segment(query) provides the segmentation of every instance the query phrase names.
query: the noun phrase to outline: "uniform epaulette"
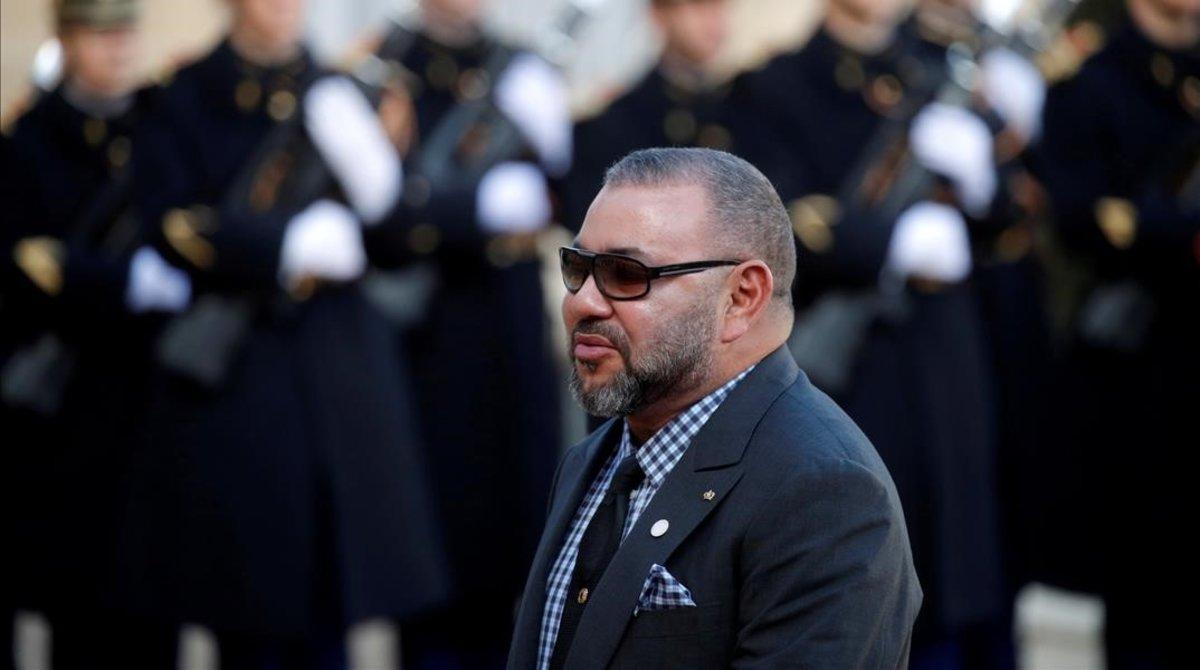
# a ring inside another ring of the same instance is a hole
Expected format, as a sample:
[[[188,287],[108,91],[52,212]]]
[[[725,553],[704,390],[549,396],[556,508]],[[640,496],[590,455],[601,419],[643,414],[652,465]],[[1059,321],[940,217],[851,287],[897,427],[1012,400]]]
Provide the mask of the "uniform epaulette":
[[[1091,21],[1083,21],[1063,31],[1051,45],[1037,57],[1036,62],[1048,84],[1053,84],[1070,79],[1075,76],[1090,57],[1102,49],[1106,41],[1106,35],[1099,25]]]
[[[152,74],[148,85],[160,89],[165,88],[171,84],[177,72],[183,64],[178,61],[165,64]]]
[[[0,115],[0,134],[6,137],[11,137],[17,125],[17,121],[27,113],[32,107],[37,98],[33,89],[29,87],[15,100],[11,104],[9,108]]]
[[[205,58],[207,51],[203,49],[193,50],[174,53],[168,57],[167,61],[158,68],[151,79],[157,86],[164,88],[171,84],[179,72],[199,62]]]
[[[572,108],[572,117],[577,124],[594,119],[608,110],[621,96],[628,89],[615,85],[604,86],[604,87],[580,100],[573,101]]]

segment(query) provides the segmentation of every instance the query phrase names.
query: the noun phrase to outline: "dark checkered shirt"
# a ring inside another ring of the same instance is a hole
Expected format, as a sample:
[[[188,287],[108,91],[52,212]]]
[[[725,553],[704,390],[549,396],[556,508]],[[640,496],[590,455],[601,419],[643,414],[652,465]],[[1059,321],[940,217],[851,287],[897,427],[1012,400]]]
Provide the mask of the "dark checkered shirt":
[[[634,455],[646,476],[642,485],[631,494],[631,501],[622,536],[627,535],[673,468],[685,453],[693,438],[732,390],[755,366],[751,366],[726,383],[685,410],[658,431],[639,448],[633,446],[628,424],[624,424],[620,445],[606,461],[590,487],[575,515],[559,554],[551,568],[547,582],[546,601],[542,619],[537,670],[548,670],[558,632],[566,598],[582,537],[594,513],[603,499],[619,463],[630,454]]]

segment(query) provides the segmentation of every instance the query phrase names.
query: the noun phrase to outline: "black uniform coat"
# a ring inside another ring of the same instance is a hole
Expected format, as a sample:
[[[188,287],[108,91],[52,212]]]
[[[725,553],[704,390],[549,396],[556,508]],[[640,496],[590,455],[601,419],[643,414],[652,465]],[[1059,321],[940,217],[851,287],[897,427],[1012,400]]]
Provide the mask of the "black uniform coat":
[[[576,124],[574,131],[574,158],[571,171],[564,188],[565,225],[576,231],[580,228],[589,206],[601,187],[605,171],[620,158],[637,149],[670,146],[691,146],[723,150],[739,155],[759,154],[758,143],[766,139],[750,121],[747,96],[741,78],[704,88],[691,88],[672,83],[657,67],[600,113]]]
[[[928,596],[922,624],[930,631],[947,631],[961,625],[989,620],[998,613],[1002,598],[994,491],[994,453],[990,407],[990,381],[975,300],[968,285],[950,285],[931,290],[907,289],[908,312],[897,319],[877,319],[859,353],[848,388],[836,398],[875,445],[894,478],[905,506],[917,569]],[[776,180],[785,204],[810,194],[836,194],[886,113],[899,104],[906,82],[891,53],[869,59],[846,51],[821,31],[802,50],[778,58],[752,77],[750,86],[765,120],[779,137],[775,153],[750,158]],[[876,287],[893,223],[864,211],[828,227],[825,245],[800,237],[795,293],[801,310],[826,291]]]
[[[430,503],[409,394],[401,382],[394,340],[387,324],[353,285],[324,289],[285,308],[260,311],[240,352],[230,378],[220,392],[210,393],[164,372],[157,377],[150,439],[136,475],[141,486],[132,505],[127,550],[131,577],[140,588],[130,602],[141,608],[204,623],[215,629],[293,635],[321,626],[328,630],[368,616],[404,616],[431,604],[442,591],[441,557],[429,513]],[[194,264],[183,246],[166,241],[162,232],[173,208],[218,204],[237,173],[273,126],[297,113],[297,99],[317,72],[306,54],[288,65],[266,69],[246,63],[224,41],[209,55],[178,72],[164,92],[160,110],[141,127],[133,159],[144,221],[165,255],[190,271],[197,292],[236,295],[245,290],[276,291],[279,246],[290,212],[271,210],[251,221],[219,214],[216,222],[197,231],[213,253],[206,263]]]
[[[910,635],[923,596],[913,566],[899,498],[884,465],[866,437],[828,397],[810,384],[784,346],[768,355],[728,396],[698,434],[614,555],[583,612],[565,668],[907,668]],[[513,670],[536,667],[548,575],[578,507],[605,459],[619,443],[621,422],[613,420],[566,453],[556,476],[548,522],[526,586],[508,663]],[[633,613],[652,564],[664,565],[692,594],[696,607]],[[669,521],[667,534],[653,538],[649,528],[660,518]]]
[[[432,471],[440,524],[445,534],[454,594],[488,625],[508,621],[523,571],[536,544],[538,523],[561,440],[559,385],[552,360],[538,258],[530,238],[488,234],[478,223],[476,194],[482,174],[460,174],[448,182],[432,183],[421,175],[415,161],[409,161],[410,178],[404,202],[382,232],[397,239],[390,251],[403,262],[420,264],[436,278],[426,309],[403,338]],[[455,106],[492,93],[488,77],[482,74],[489,58],[499,50],[516,51],[485,38],[451,48],[417,32],[404,54],[384,54],[400,60],[413,77],[408,81],[417,116],[418,142],[409,157],[416,156]],[[534,161],[531,149],[522,143],[508,160]],[[486,131],[472,136],[486,138]]]
[[[1069,366],[1071,374],[1060,404],[1071,422],[1064,445],[1074,445],[1068,479],[1085,487],[1081,502],[1063,522],[1090,525],[1092,543],[1084,546],[1101,551],[1102,587],[1108,599],[1110,635],[1137,627],[1142,640],[1183,642],[1187,635],[1162,632],[1167,622],[1150,614],[1167,605],[1180,575],[1191,571],[1179,529],[1188,522],[1188,469],[1168,465],[1192,450],[1200,381],[1200,202],[1181,200],[1176,189],[1190,166],[1194,180],[1200,153],[1200,57],[1195,50],[1174,52],[1157,47],[1132,26],[1125,26],[1072,77],[1050,89],[1046,105],[1042,155],[1061,240],[1091,271],[1090,293],[1079,315]],[[1107,336],[1088,326],[1090,300],[1117,287],[1134,291],[1136,308],[1121,313],[1118,331]],[[1154,445],[1161,458],[1130,458],[1139,445]],[[1075,553],[1076,562],[1096,564],[1096,554]]]
[[[147,89],[131,97],[129,110],[108,119],[90,115],[69,104],[61,88],[43,94],[4,140],[0,203],[5,211],[0,256],[3,339],[0,361],[52,331],[76,356],[59,413],[49,418],[8,406],[0,408],[4,430],[6,495],[13,496],[4,513],[13,517],[12,555],[19,566],[10,593],[19,594],[22,606],[57,612],[61,609],[79,610],[100,605],[108,596],[124,479],[143,406],[148,321],[131,317],[124,308],[124,294],[129,257],[136,240],[118,241],[117,218],[131,193],[119,183],[130,159],[132,125],[151,103],[155,93]],[[66,250],[58,265],[62,286],[48,291],[36,284],[16,262],[16,245],[37,237],[51,238]],[[101,199],[115,203],[110,216],[95,205]]]

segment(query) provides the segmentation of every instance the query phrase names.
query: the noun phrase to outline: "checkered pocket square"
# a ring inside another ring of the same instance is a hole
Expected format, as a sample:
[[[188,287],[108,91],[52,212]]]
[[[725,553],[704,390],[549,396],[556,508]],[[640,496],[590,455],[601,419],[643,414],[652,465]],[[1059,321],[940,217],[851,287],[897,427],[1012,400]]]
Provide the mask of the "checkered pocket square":
[[[654,564],[651,569],[646,579],[634,613],[635,617],[640,611],[653,611],[666,610],[696,606],[690,591],[662,565]]]

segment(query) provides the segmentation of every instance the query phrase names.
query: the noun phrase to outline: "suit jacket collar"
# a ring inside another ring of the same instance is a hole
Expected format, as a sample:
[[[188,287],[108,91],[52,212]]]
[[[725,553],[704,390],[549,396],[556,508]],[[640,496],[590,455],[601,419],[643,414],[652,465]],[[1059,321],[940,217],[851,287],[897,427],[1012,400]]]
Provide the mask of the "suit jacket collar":
[[[688,451],[672,471],[613,558],[581,620],[566,668],[605,668],[619,644],[652,563],[662,563],[725,497],[742,476],[741,460],[755,428],[775,399],[794,382],[800,371],[785,345],[770,354],[733,390],[693,439]],[[568,490],[551,512],[528,580],[518,621],[509,668],[535,668],[548,571],[562,544],[566,531],[601,462],[620,437],[621,422],[612,419],[581,444],[581,455],[571,469],[561,472],[563,490]],[[654,538],[648,530],[660,518],[669,521],[668,533]],[[712,501],[702,497],[709,490],[716,494]]]
[[[556,488],[561,487],[566,493],[557,500],[553,499],[545,528],[536,551],[519,610],[508,664],[508,668],[524,670],[536,668],[541,627],[549,571],[561,548],[571,522],[580,504],[605,457],[620,439],[622,422],[615,418],[605,423],[577,446],[569,450],[559,475],[561,479]]]
[[[765,357],[755,368],[729,395],[697,435],[689,449],[694,455],[694,467],[696,471],[725,467],[740,462],[750,438],[769,405],[779,394],[796,380],[799,370],[790,352],[784,345]]]

